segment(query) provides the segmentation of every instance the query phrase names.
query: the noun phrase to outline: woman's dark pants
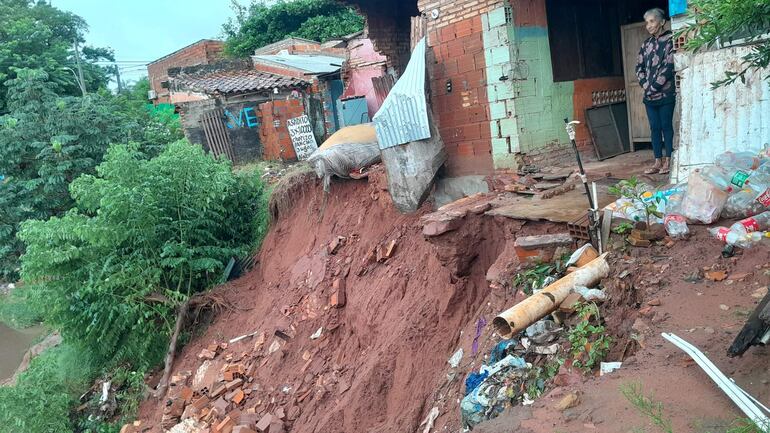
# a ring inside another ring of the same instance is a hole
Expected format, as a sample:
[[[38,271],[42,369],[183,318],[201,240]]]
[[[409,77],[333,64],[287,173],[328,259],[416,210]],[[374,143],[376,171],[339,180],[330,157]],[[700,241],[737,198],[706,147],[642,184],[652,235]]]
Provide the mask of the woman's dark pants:
[[[649,104],[645,104],[651,131],[651,140],[655,158],[657,159],[665,156],[670,158],[673,151],[673,138],[674,134],[673,121],[675,102],[672,102],[661,105]],[[663,146],[665,146],[666,154],[663,156]]]

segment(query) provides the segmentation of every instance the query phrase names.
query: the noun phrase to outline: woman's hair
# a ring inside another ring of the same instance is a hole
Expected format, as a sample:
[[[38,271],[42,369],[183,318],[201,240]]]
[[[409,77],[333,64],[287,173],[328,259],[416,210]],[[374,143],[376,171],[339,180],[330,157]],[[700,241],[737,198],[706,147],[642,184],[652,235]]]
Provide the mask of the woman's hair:
[[[662,9],[658,8],[652,8],[645,12],[644,17],[645,19],[650,16],[654,16],[658,21],[662,22],[666,20],[665,12]]]

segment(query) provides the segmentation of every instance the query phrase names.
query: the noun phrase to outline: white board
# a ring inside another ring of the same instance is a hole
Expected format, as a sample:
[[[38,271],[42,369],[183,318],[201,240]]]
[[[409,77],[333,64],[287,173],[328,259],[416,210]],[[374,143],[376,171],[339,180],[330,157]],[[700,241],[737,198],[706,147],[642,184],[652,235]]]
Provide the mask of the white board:
[[[306,160],[318,147],[309,118],[306,114],[295,118],[288,119],[287,124],[287,128],[298,160]]]

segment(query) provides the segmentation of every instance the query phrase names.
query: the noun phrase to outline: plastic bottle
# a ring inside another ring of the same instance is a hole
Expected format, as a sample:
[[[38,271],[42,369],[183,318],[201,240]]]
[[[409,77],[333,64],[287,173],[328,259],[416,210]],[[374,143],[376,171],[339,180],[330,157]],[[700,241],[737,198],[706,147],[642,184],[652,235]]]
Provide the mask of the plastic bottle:
[[[687,220],[681,212],[681,207],[686,191],[686,184],[680,184],[663,193],[667,200],[665,207],[664,226],[668,235],[673,238],[686,238],[689,234],[689,229],[687,225]]]
[[[770,238],[770,232],[765,231],[763,232],[753,232],[744,234],[740,236],[733,237],[728,234],[728,243],[735,246],[746,249],[755,246],[761,242],[765,241]]]
[[[767,206],[756,200],[760,193],[752,188],[744,188],[728,197],[722,212],[721,217],[729,219],[736,218],[744,218],[753,216],[764,211]]]
[[[709,231],[716,239],[726,243],[727,241],[727,237],[730,232],[730,228],[726,227],[714,227],[709,229]]]
[[[728,169],[753,170],[759,167],[761,161],[757,154],[751,151],[733,152],[729,151],[717,156],[714,161],[716,165]]]
[[[723,191],[730,193],[734,192],[735,188],[731,181],[731,179],[725,171],[716,166],[710,166],[702,170],[703,177],[712,185]]]
[[[751,217],[746,218],[735,223],[730,227],[730,231],[738,234],[742,234],[766,230],[770,228],[770,210]]]

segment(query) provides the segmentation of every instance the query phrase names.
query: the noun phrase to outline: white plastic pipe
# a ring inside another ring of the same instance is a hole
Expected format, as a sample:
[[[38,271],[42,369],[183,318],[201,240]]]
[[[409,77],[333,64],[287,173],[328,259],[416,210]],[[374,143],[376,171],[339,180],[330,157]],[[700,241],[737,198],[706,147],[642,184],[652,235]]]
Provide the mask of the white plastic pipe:
[[[662,337],[669,341],[690,356],[706,373],[728,396],[739,408],[749,418],[760,428],[767,428],[770,424],[770,419],[753,403],[752,398],[747,397],[746,393],[730,380],[697,348],[674,334],[666,333],[661,333]]]

